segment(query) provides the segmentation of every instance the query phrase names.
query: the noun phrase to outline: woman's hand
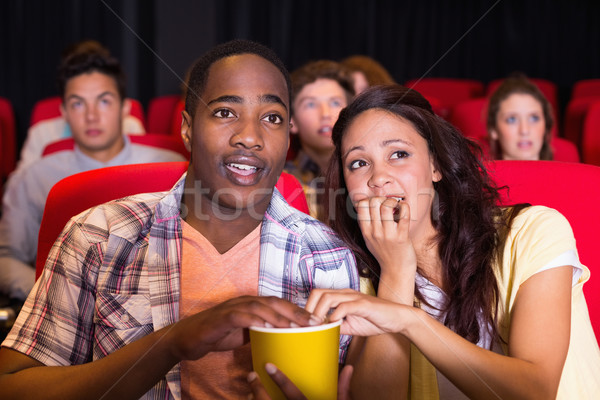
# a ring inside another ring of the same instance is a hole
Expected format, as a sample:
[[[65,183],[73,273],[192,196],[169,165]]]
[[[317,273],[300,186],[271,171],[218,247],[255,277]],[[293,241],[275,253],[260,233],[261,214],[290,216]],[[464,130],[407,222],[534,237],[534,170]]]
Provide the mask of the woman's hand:
[[[378,197],[372,197],[355,203],[359,226],[366,243],[367,247],[377,260],[383,272],[387,269],[405,268],[412,272],[416,271],[416,256],[414,248],[409,236],[410,218],[410,212],[409,205],[405,202],[394,198]]]
[[[409,235],[410,221],[410,211],[409,206],[406,202],[384,197],[373,197],[359,201],[355,206],[358,214],[358,222],[367,247],[377,260],[380,267],[378,297],[404,304],[412,305],[414,298],[414,283],[417,267],[417,259],[415,250]]]
[[[414,308],[364,294],[350,289],[337,290],[319,289],[314,289],[311,293],[305,308],[316,317],[324,319],[330,310],[335,309],[329,316],[329,321],[335,321],[344,318],[341,328],[341,334],[361,336],[371,336],[386,333],[402,332],[407,313]]]

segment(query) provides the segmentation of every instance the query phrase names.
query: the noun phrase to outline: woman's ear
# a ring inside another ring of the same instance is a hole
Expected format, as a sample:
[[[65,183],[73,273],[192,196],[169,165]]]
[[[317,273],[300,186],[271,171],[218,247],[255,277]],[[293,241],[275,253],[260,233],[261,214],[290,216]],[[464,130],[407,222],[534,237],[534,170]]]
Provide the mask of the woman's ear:
[[[432,161],[430,164],[431,169],[432,181],[434,182],[438,182],[442,179],[442,175],[441,173],[436,167]]]
[[[490,139],[495,140],[493,141],[498,140],[498,134],[496,130],[497,129],[492,129],[489,131],[489,135]]]
[[[181,136],[184,144],[187,150],[191,153],[192,151],[192,117],[184,110],[182,113]]]
[[[291,117],[290,122],[290,133],[294,134],[298,134],[298,129],[293,117]]]

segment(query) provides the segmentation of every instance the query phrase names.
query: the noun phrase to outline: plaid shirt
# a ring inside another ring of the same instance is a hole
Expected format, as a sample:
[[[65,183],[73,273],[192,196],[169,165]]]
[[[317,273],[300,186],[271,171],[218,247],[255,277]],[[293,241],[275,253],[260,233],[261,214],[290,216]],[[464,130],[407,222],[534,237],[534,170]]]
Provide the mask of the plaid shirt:
[[[182,229],[180,215],[180,202],[184,187],[182,178],[170,192],[142,194],[115,201],[90,209],[71,219],[52,248],[43,273],[27,300],[13,328],[3,345],[23,353],[49,366],[82,364],[99,359],[132,342],[177,321],[179,309]],[[303,307],[312,288],[359,288],[359,283],[353,254],[330,229],[288,205],[276,189],[261,227],[258,293],[265,296],[279,296]],[[143,397],[157,399],[180,398],[180,374],[178,364]],[[342,361],[351,338],[343,337],[340,343],[340,356]]]

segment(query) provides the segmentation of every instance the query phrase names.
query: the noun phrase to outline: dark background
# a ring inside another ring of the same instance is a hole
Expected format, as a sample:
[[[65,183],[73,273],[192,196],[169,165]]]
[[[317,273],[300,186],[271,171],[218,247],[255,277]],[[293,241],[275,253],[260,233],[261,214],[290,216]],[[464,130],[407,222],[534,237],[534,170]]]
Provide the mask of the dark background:
[[[16,111],[19,146],[23,142],[34,102],[57,93],[54,81],[59,54],[68,44],[81,39],[101,40],[122,62],[128,74],[128,95],[141,101],[145,107],[153,96],[178,93],[186,70],[198,56],[217,43],[237,37],[257,40],[273,48],[291,70],[307,61],[321,58],[340,59],[351,54],[367,54],[379,60],[400,83],[423,76],[469,78],[488,82],[517,70],[534,77],[551,80],[559,86],[559,98],[563,112],[575,80],[600,78],[600,1],[480,0],[435,1],[421,0],[136,0],[2,0],[0,4],[0,96],[9,98]]]

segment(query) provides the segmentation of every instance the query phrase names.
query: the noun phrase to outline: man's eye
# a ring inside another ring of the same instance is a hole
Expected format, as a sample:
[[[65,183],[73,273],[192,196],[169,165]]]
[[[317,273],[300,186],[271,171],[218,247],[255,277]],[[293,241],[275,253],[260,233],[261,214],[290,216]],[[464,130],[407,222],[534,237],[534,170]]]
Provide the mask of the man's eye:
[[[231,118],[234,116],[232,112],[229,110],[225,109],[221,109],[214,112],[214,115],[219,118]]]
[[[272,124],[276,124],[278,125],[283,123],[283,119],[280,115],[276,114],[270,114],[263,118],[263,120]]]

